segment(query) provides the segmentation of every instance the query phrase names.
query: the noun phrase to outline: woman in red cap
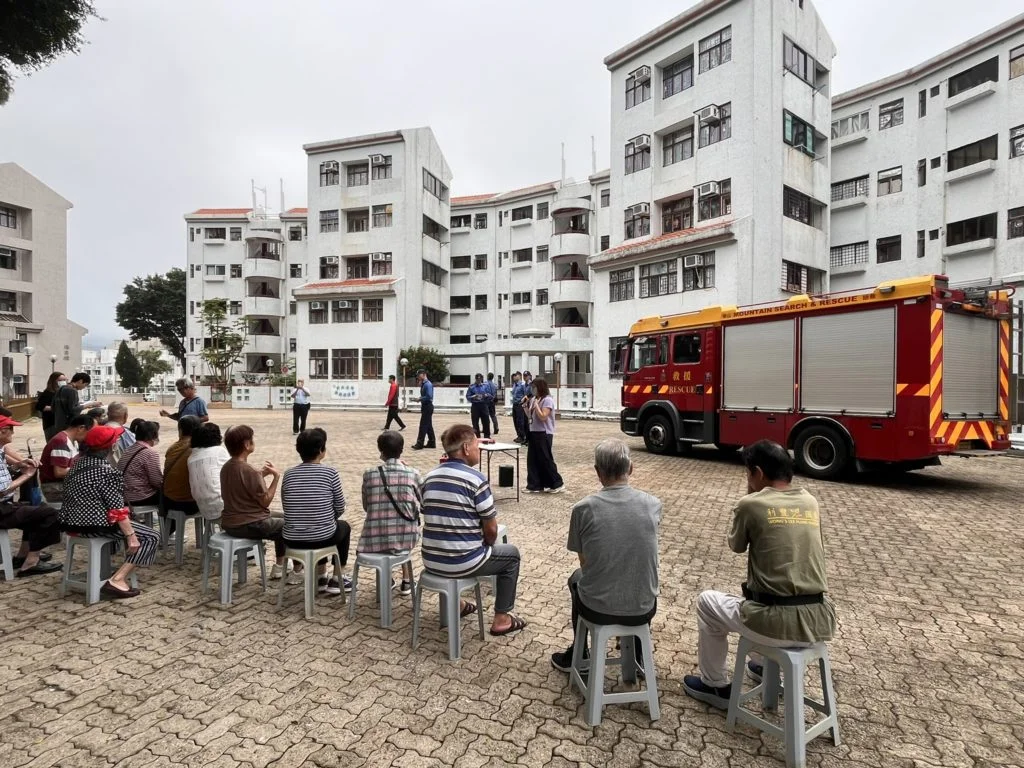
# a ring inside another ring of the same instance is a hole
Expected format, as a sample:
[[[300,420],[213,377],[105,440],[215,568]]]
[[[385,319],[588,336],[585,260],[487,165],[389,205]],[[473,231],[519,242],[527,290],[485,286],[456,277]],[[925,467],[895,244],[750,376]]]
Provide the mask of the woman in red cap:
[[[102,593],[114,599],[136,597],[141,591],[130,586],[129,577],[137,567],[151,565],[156,557],[160,535],[152,528],[134,522],[124,495],[123,476],[109,464],[109,454],[123,432],[123,427],[95,426],[87,433],[80,446],[79,456],[64,480],[64,496],[59,518],[61,530],[85,537],[110,536],[125,544],[125,562],[100,589]]]

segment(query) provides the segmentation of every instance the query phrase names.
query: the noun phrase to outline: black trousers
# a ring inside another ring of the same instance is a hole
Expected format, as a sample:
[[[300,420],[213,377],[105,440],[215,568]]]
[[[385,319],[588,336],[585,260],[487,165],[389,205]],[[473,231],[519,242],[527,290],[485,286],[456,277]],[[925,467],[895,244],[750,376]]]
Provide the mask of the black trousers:
[[[421,412],[419,428],[417,440],[417,444],[422,445],[436,446],[436,439],[432,422],[434,407],[432,402],[429,401],[425,402],[421,402]]]
[[[493,424],[493,430],[496,435],[499,430],[499,426],[496,413],[496,402],[493,400],[487,403],[488,413]]]
[[[47,505],[32,506],[23,504],[1,502],[0,507],[0,529],[20,529],[23,533],[23,540],[28,542],[30,552],[36,552],[60,542],[60,530],[58,524],[58,511]]]
[[[304,404],[294,403],[292,408],[293,414],[293,433],[297,433],[306,429],[307,418],[310,408],[310,404]]]
[[[628,615],[618,615],[604,614],[590,609],[581,601],[578,591],[578,583],[582,575],[581,569],[577,569],[569,578],[568,583],[571,596],[571,615],[574,643],[575,645],[576,632],[579,616],[593,623],[605,625],[616,624],[627,626],[637,626],[650,623],[657,611],[657,601],[651,610],[644,614]],[[642,651],[638,642],[634,646],[635,656],[638,662],[642,662]]]
[[[518,404],[514,403],[512,409],[512,418],[518,440],[526,440],[529,426],[525,411],[520,403]]]
[[[392,405],[387,407],[387,417],[384,429],[386,430],[390,429],[392,422],[396,421],[400,428],[404,429],[406,426],[400,417],[399,412],[399,407],[396,405]]]
[[[544,432],[530,431],[528,435],[527,466],[528,475],[527,480],[527,488],[531,490],[542,490],[546,488],[557,488],[563,485],[563,480],[558,471],[552,452],[553,436]]]
[[[347,564],[351,533],[351,526],[345,520],[338,520],[337,528],[334,536],[326,539],[315,541],[284,539],[285,545],[290,548],[301,549],[321,549],[336,545],[342,566]]]
[[[491,431],[491,427],[489,415],[488,403],[482,402],[473,402],[471,405],[471,418],[474,431],[478,438],[481,436],[481,421],[483,437],[490,438]]]

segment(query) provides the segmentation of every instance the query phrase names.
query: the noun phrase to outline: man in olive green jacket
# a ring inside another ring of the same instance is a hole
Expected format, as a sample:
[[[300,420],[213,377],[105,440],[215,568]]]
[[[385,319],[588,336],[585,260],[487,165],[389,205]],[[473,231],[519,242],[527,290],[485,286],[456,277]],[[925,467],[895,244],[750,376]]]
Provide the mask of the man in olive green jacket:
[[[826,596],[827,582],[818,503],[805,489],[792,487],[793,463],[788,451],[774,442],[762,440],[743,449],[749,494],[737,503],[728,540],[730,548],[737,553],[748,552],[748,574],[741,597],[715,591],[704,591],[697,600],[699,674],[684,677],[685,694],[721,709],[727,709],[731,690],[727,661],[729,633],[738,633],[763,646],[800,648],[831,639],[835,629],[835,608]]]

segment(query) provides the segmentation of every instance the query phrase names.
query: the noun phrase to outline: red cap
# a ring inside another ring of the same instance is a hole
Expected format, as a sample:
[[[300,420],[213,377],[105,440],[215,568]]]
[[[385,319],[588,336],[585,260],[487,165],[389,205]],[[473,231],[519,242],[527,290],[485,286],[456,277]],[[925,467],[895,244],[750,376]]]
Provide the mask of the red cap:
[[[18,427],[22,426],[22,424],[6,416],[0,416],[0,428],[14,427]]]
[[[87,432],[83,443],[90,448],[103,449],[111,447],[125,431],[123,427],[99,426],[95,426]]]

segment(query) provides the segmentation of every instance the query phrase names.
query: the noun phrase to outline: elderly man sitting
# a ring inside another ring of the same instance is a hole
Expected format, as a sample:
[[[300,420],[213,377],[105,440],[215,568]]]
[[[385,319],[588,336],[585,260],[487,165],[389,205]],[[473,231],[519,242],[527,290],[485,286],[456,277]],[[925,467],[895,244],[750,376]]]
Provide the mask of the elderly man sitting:
[[[618,439],[607,439],[598,444],[595,451],[595,470],[603,488],[572,506],[566,549],[578,554],[580,565],[569,578],[572,625],[574,637],[579,616],[597,624],[619,624],[629,626],[648,624],[656,613],[658,589],[658,530],[663,504],[656,497],[631,487],[629,483],[632,467],[628,445]],[[568,672],[571,668],[573,644],[567,650],[552,654],[551,663],[556,669]],[[639,662],[640,649],[638,644],[635,649]]]

